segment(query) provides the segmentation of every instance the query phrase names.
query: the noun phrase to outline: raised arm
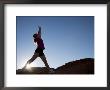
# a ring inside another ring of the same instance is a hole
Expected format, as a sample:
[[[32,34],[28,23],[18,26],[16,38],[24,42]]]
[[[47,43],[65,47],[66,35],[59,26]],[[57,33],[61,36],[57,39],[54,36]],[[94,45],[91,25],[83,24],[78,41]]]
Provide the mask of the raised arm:
[[[41,35],[41,28],[42,27],[38,26],[39,29],[38,34],[40,37]]]

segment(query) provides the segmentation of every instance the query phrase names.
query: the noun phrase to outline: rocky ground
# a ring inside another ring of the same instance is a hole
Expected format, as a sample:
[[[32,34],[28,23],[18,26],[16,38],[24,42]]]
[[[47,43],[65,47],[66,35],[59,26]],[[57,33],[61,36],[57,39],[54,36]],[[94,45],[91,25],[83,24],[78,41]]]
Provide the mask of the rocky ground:
[[[52,68],[50,68],[54,70],[54,73],[50,73],[46,67],[31,67],[31,69],[27,70],[29,69],[20,69],[16,70],[16,74],[94,74],[94,59],[92,58],[86,58],[78,60],[77,60],[66,63],[64,65],[60,66],[57,68],[56,69]]]

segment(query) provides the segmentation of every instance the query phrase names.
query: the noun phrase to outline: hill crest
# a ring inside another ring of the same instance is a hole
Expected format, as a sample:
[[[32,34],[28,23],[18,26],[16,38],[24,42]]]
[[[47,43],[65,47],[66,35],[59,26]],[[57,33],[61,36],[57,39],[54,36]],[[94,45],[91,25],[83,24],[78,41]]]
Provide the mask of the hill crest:
[[[85,58],[83,59],[72,61],[69,62],[64,64],[65,65],[60,66],[55,69],[54,68],[50,68],[52,69],[56,72],[52,74],[94,74],[94,59],[92,58]],[[31,70],[24,70],[20,69],[16,70],[16,74],[50,74],[47,69],[46,67],[31,67]]]

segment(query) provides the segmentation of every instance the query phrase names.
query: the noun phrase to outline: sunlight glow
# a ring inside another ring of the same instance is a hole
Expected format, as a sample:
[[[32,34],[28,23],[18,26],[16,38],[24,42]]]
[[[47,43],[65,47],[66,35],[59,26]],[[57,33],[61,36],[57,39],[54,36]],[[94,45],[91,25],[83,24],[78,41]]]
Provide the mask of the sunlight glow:
[[[27,64],[26,69],[31,70],[32,64]]]

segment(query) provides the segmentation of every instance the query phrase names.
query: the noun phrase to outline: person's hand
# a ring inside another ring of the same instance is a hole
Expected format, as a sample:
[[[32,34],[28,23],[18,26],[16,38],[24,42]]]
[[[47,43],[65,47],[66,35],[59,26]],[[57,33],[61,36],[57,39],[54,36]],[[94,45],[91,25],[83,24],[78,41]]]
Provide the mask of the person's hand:
[[[38,26],[39,30],[41,30],[41,26]]]
[[[38,26],[39,29],[37,37],[41,38],[41,28],[42,27]]]

